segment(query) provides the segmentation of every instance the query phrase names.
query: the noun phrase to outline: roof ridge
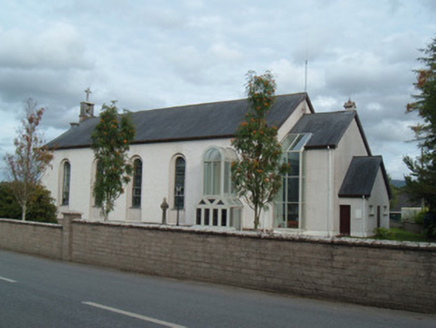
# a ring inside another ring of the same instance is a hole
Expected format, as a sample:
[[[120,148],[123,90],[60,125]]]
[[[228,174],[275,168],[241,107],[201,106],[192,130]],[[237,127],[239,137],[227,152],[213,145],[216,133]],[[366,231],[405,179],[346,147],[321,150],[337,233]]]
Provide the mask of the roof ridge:
[[[248,100],[247,96],[246,98],[242,98],[229,100],[214,101],[199,103],[192,104],[178,105],[167,107],[154,108],[138,110],[139,111],[130,111],[133,113],[148,112],[166,110],[172,110],[181,108],[181,109],[189,107],[197,107],[207,105],[212,105],[228,103],[243,101],[244,101]],[[303,92],[297,92],[299,93],[294,93],[275,95],[276,98],[281,97],[292,96],[303,95],[307,93]]]

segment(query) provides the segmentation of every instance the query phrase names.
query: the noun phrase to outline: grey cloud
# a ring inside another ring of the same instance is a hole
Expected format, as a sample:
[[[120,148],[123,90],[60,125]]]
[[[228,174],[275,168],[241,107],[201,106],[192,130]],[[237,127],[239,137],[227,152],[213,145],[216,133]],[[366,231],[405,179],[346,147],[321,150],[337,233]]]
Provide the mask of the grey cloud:
[[[91,61],[86,58],[83,45],[77,32],[71,25],[63,24],[54,24],[49,28],[40,34],[32,35],[20,30],[7,30],[0,33],[0,44],[2,44],[0,52],[0,67],[7,68],[32,69],[32,68],[63,69],[79,68],[80,69],[88,69],[92,67]]]

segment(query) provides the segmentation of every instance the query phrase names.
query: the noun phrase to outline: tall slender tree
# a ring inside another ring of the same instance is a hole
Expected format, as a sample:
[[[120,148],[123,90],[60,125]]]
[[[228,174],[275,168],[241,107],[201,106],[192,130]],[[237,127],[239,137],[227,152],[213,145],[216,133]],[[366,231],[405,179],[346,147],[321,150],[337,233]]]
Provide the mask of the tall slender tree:
[[[102,215],[106,221],[110,212],[114,209],[115,200],[124,192],[124,186],[130,181],[132,173],[132,166],[129,162],[127,155],[135,134],[135,129],[130,117],[130,113],[126,111],[120,115],[116,106],[116,101],[112,101],[110,105],[103,104],[99,122],[96,126],[92,136],[92,145],[97,163],[97,169],[96,180],[93,187],[93,194],[95,198],[95,203],[101,210]]]
[[[267,209],[269,204],[273,201],[281,185],[281,175],[287,167],[282,166],[281,159],[282,151],[281,146],[277,139],[277,127],[267,124],[266,119],[267,114],[275,100],[275,91],[276,85],[272,73],[268,71],[261,75],[256,75],[255,71],[248,71],[247,77],[246,91],[250,107],[243,122],[239,126],[232,141],[232,145],[235,149],[238,155],[239,160],[232,163],[232,176],[235,186],[236,191],[239,197],[244,197],[249,205],[254,211],[254,227],[257,231],[262,210]]]
[[[417,82],[413,83],[419,93],[413,96],[416,101],[407,105],[407,112],[417,112],[424,122],[412,127],[418,141],[422,153],[415,160],[408,156],[403,159],[410,171],[410,175],[405,177],[406,181],[405,191],[412,200],[418,201],[423,200],[432,212],[436,212],[436,37],[426,49],[422,49],[424,56],[417,59],[426,67],[415,71],[417,75]]]
[[[49,166],[54,155],[45,146],[45,142],[42,135],[37,129],[42,119],[44,108],[37,108],[37,103],[30,98],[25,102],[25,118],[22,119],[22,125],[18,130],[18,135],[14,140],[15,150],[14,154],[6,154],[5,159],[7,172],[11,181],[11,190],[20,206],[22,211],[22,221],[26,220],[26,215],[28,208],[28,203],[30,198],[40,184],[41,180],[43,174]]]

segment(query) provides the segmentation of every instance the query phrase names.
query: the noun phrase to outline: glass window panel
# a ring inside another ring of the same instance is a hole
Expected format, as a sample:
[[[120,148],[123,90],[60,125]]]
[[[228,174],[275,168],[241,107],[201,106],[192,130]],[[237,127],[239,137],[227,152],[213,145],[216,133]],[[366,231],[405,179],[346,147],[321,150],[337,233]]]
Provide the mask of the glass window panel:
[[[285,218],[285,204],[283,203],[276,203],[275,206],[275,212],[274,227],[277,228],[286,228],[285,224],[284,226]]]
[[[287,183],[286,184],[287,180],[284,176],[282,179],[282,181],[281,186],[278,193],[279,197],[279,201],[282,202],[287,199],[286,195]]]
[[[196,223],[197,225],[201,225],[201,215],[202,209],[198,208],[197,207],[196,214]]]
[[[133,174],[134,174],[133,178],[132,195],[132,207],[140,207],[141,205],[142,182],[142,161],[138,159],[135,159],[133,165]]]
[[[289,172],[288,174],[292,176],[298,176],[300,171],[300,153],[298,152],[291,152],[287,154],[287,156],[288,164],[290,165]]]
[[[287,193],[288,191],[287,197],[287,201],[290,202],[298,202],[299,200],[299,178],[297,177],[287,178]]]
[[[205,209],[204,225],[209,225],[210,219],[210,209]]]
[[[205,161],[221,161],[221,155],[218,149],[214,148],[211,148],[205,153],[204,158]]]
[[[299,221],[298,212],[299,207],[298,204],[288,204],[287,209],[287,228],[293,228],[295,229],[299,227],[298,224]]]
[[[291,149],[289,150],[301,150],[301,149],[305,143],[305,140],[304,135],[299,135],[294,142]]]
[[[294,150],[298,150],[301,148],[298,148],[301,143],[303,136],[302,134],[297,134],[299,135],[296,135],[289,148],[288,151]]]
[[[224,193],[226,194],[230,193],[231,177],[231,173],[230,164],[229,162],[225,162],[224,165]]]
[[[288,134],[284,139],[282,143],[282,148],[284,152],[288,151],[289,148],[293,142],[296,137],[296,134]]]
[[[218,209],[213,209],[213,226],[218,226]]]
[[[62,205],[68,205],[69,203],[70,186],[70,182],[71,168],[70,163],[66,162],[65,161],[64,167],[64,171],[62,191]]]
[[[175,208],[180,209],[184,208],[184,198],[185,176],[185,162],[184,158],[178,156],[176,160],[175,171],[174,196],[174,204]]]
[[[221,226],[227,226],[227,212],[229,212],[225,209],[224,208],[221,212]]]
[[[210,194],[210,187],[212,182],[211,179],[211,163],[206,163],[208,162],[204,163],[204,188],[203,192],[205,195]]]
[[[219,162],[213,162],[212,170],[212,179],[213,183],[211,187],[212,191],[211,195],[212,194],[215,195],[219,195],[221,191],[221,163]]]

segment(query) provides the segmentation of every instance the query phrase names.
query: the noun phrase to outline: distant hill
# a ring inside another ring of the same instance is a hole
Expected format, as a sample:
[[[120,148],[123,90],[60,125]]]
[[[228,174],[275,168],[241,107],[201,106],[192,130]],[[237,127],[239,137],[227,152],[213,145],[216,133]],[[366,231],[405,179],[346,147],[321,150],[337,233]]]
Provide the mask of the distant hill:
[[[400,188],[404,186],[405,186],[405,181],[403,180],[391,180],[391,184],[395,187]]]

